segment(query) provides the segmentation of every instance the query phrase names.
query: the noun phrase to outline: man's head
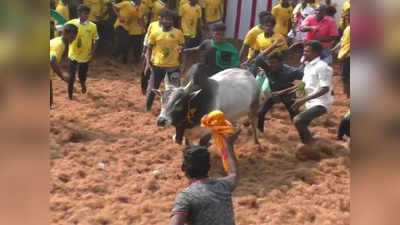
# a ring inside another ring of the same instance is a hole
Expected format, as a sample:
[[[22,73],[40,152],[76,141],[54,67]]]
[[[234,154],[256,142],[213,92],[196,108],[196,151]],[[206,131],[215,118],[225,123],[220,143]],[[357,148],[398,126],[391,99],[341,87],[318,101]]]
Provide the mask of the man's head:
[[[160,16],[160,22],[163,27],[163,28],[168,29],[172,28],[174,22],[175,14],[174,12],[166,7],[161,11]]]
[[[262,26],[265,33],[271,35],[273,34],[275,25],[276,23],[275,17],[273,15],[269,15],[267,16],[266,16],[263,22]]]
[[[283,58],[281,53],[276,52],[271,54],[267,57],[267,63],[271,70],[271,71],[276,72],[280,71],[283,65]]]
[[[78,11],[77,9],[79,17],[81,22],[84,22],[88,20],[88,17],[90,13],[90,7],[86,6],[88,5],[81,4],[80,6],[79,4]]]
[[[311,41],[307,41],[304,46],[304,56],[307,61],[311,61],[316,58],[321,56],[321,55],[323,48],[323,47],[320,41],[314,40],[309,40]]]
[[[55,10],[56,8],[56,1],[54,0],[50,0],[50,9],[51,9]]]
[[[315,11],[316,16],[318,20],[322,20],[327,14],[327,7],[328,9],[327,5],[323,4],[319,4]]]
[[[136,5],[140,5],[142,1],[143,0],[133,0]]]
[[[194,5],[198,4],[199,0],[190,0],[190,4],[193,5]]]
[[[348,23],[346,24],[350,24],[350,9],[348,10],[344,13],[344,20]]]
[[[221,23],[217,23],[212,26],[212,38],[216,43],[220,43],[224,41],[225,39],[225,34],[226,28],[225,24]]]
[[[74,41],[76,37],[78,32],[78,28],[75,25],[71,24],[67,24],[63,26],[63,40],[68,44]]]
[[[289,1],[290,0],[281,0],[281,6],[285,8],[286,8],[290,6]]]
[[[267,11],[261,11],[258,15],[259,19],[259,23],[262,24],[263,24],[264,19],[269,15],[271,15],[271,13]]]
[[[206,147],[198,146],[188,146],[190,147],[186,147],[183,153],[183,160],[182,169],[187,177],[190,179],[201,179],[206,178],[208,177],[208,173],[210,169],[210,155]]]

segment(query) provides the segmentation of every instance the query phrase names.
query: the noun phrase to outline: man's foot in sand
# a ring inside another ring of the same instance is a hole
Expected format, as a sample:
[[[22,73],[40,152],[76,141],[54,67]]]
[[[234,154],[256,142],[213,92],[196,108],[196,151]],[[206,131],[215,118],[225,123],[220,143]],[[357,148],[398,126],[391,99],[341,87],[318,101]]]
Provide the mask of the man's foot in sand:
[[[302,161],[312,160],[319,161],[321,157],[320,158],[320,154],[313,149],[313,145],[311,145],[299,144],[297,147],[296,158]]]
[[[84,95],[87,91],[86,85],[85,84],[81,84],[81,88],[83,88],[81,90]]]

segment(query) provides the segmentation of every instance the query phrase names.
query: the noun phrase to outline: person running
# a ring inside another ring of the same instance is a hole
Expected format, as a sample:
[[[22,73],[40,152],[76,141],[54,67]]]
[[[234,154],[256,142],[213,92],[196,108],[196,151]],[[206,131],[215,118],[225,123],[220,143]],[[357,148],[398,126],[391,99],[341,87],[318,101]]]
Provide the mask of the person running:
[[[212,27],[213,25],[218,23],[222,23],[223,20],[224,2],[223,0],[202,0],[201,4],[202,8],[202,18],[204,26],[204,37],[202,38],[211,38]]]
[[[147,65],[147,62],[152,60],[151,59],[147,60],[147,55],[146,55],[148,44],[149,46],[148,40],[149,36],[154,32],[162,31],[162,27],[159,20],[158,22],[158,20],[151,23],[150,24],[147,30],[144,40],[143,44],[144,48],[142,54],[142,58],[144,58],[145,65],[144,65],[142,74],[141,79],[141,84],[142,94],[145,95],[146,95],[148,84],[148,82],[150,78],[151,73],[150,66],[152,65]]]
[[[299,110],[291,108],[295,102],[296,98],[296,94],[293,92],[288,93],[285,91],[293,87],[294,80],[302,80],[303,76],[303,73],[301,69],[296,68],[283,64],[283,58],[281,54],[276,52],[271,54],[271,52],[278,47],[284,43],[277,41],[272,44],[270,48],[260,54],[256,59],[256,66],[263,69],[263,74],[268,80],[271,91],[272,97],[265,100],[261,105],[261,109],[259,112],[258,129],[262,132],[264,132],[264,122],[266,113],[272,108],[274,104],[279,103],[283,103],[288,111],[292,120],[297,115]],[[265,63],[264,58],[267,57],[267,61]]]
[[[285,43],[278,48],[274,48],[274,52],[279,52],[283,53],[284,57],[286,55],[286,51],[288,48],[286,38],[282,35],[275,32],[274,31],[274,30],[276,23],[275,17],[273,15],[269,15],[264,18],[262,26],[264,31],[264,32],[258,35],[254,46],[255,50],[255,51],[252,57],[241,65],[245,67],[248,63],[252,62],[259,53],[264,51],[268,49],[274,42],[279,41],[283,43]]]
[[[177,195],[175,202],[172,209],[171,225],[196,225],[200,224],[213,225],[235,225],[232,197],[232,193],[238,185],[239,175],[239,170],[234,152],[234,143],[240,131],[233,135],[230,135],[226,138],[229,167],[228,176],[217,179],[210,179],[208,174],[210,169],[210,154],[206,147],[196,146],[186,147],[183,154],[183,159],[182,170],[190,182],[189,186]]]
[[[114,10],[118,18],[114,26],[118,40],[118,43],[112,55],[113,58],[116,59],[122,54],[122,60],[125,65],[128,61],[128,56],[130,48],[133,47],[134,51],[134,55],[135,63],[139,62],[143,47],[143,42],[145,30],[144,20],[145,10],[146,6],[142,5],[142,0],[135,0],[131,1],[127,1],[119,3],[114,6]]]
[[[336,46],[336,47],[331,50],[334,52],[338,52],[338,59],[341,63],[341,71],[342,79],[344,87],[344,93],[346,94],[347,98],[350,98],[350,39],[350,10],[347,10],[345,14],[344,19],[345,19],[347,24],[349,24],[344,31],[341,40]]]
[[[181,27],[185,37],[185,48],[191,48],[197,46],[199,43],[199,38],[201,23],[202,13],[200,5],[198,4],[198,0],[190,0],[189,3],[184,4],[180,7],[179,12],[180,19],[181,23]]]
[[[74,87],[74,83],[76,78],[77,69],[82,90],[82,94],[87,92],[86,84],[87,74],[89,66],[89,62],[93,57],[98,45],[99,35],[98,37],[97,27],[94,23],[89,21],[88,18],[90,12],[90,8],[88,6],[81,4],[78,9],[79,18],[68,21],[67,24],[72,24],[78,27],[78,31],[77,38],[69,45],[69,49],[68,56],[70,60],[69,71],[68,94],[70,100],[72,100]]]
[[[175,15],[173,11],[166,8],[160,13],[160,22],[163,30],[156,32],[152,32],[148,40],[148,46],[146,56],[147,65],[150,65],[150,69],[152,73],[150,77],[149,86],[147,93],[146,110],[150,111],[154,101],[155,93],[151,90],[158,89],[166,74],[167,76],[166,86],[173,85],[177,87],[180,86],[180,66],[182,65],[181,49],[184,44],[184,37],[181,31],[173,27],[173,23]]]
[[[255,49],[255,45],[257,38],[258,35],[264,32],[262,24],[266,16],[270,15],[271,14],[267,11],[263,11],[258,14],[259,20],[259,24],[254,27],[247,33],[243,42],[243,44],[240,51],[240,58],[242,62],[242,60],[246,54],[248,50],[247,59],[250,59],[254,54]],[[250,72],[251,72],[255,75],[256,75],[258,71],[257,70],[251,63],[250,65],[248,65]]]
[[[204,55],[201,56],[201,63],[207,66],[207,71],[205,75],[209,77],[225,69],[240,66],[240,58],[239,53],[235,46],[234,46],[225,39],[226,26],[221,23],[217,23],[212,26],[212,39],[208,39],[203,41],[198,47],[192,48],[183,49],[184,53],[196,52],[197,51],[202,51]]]
[[[310,15],[305,19],[300,27],[300,31],[307,32],[306,36],[305,41],[314,40],[319,40],[322,44],[324,49],[320,58],[329,64],[332,64],[332,55],[330,49],[332,46],[334,41],[339,35],[337,26],[335,20],[331,17],[327,15],[327,6],[323,4],[320,4],[315,11],[317,13],[314,15]]]
[[[320,155],[312,149],[315,141],[308,128],[311,121],[325,114],[333,102],[332,89],[332,81],[333,69],[324,61],[321,58],[323,50],[323,46],[321,42],[316,40],[312,40],[305,43],[304,52],[305,60],[304,75],[302,80],[305,84],[306,96],[297,100],[292,106],[292,110],[298,110],[303,105],[305,105],[305,110],[294,117],[293,121],[303,144],[300,146],[296,156],[300,159],[303,160],[308,158],[318,160]]]
[[[68,78],[64,75],[60,68],[59,63],[60,63],[65,50],[68,45],[75,40],[76,37],[78,32],[78,27],[72,24],[67,24],[63,27],[62,32],[62,36],[54,38],[55,39],[50,40],[50,108],[53,108],[54,103],[53,98],[53,92],[52,81],[55,77],[54,74],[56,74],[62,80],[66,82],[68,82]]]
[[[271,14],[275,16],[276,21],[275,32],[284,36],[287,36],[288,33],[291,28],[291,20],[293,8],[290,5],[288,0],[282,0],[279,4],[272,8]]]

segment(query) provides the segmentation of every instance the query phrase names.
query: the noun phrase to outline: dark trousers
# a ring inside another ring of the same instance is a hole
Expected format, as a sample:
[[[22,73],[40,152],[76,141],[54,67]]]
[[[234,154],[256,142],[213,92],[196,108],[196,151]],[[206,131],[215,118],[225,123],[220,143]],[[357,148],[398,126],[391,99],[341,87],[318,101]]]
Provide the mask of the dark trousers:
[[[52,106],[54,102],[53,101],[53,91],[52,80],[50,80],[50,109],[51,107]]]
[[[265,116],[270,109],[271,109],[274,104],[279,103],[283,103],[288,111],[292,120],[298,113],[298,111],[295,111],[290,107],[294,104],[295,100],[294,96],[286,96],[282,97],[270,98],[263,102],[261,110],[259,112],[258,125],[258,129],[262,132],[264,132],[264,122]]]
[[[76,72],[78,69],[78,74],[80,83],[83,90],[85,89],[86,91],[86,85],[87,74],[89,66],[89,64],[88,62],[84,63],[80,63],[74,60],[70,60],[69,69],[68,91],[69,100],[70,99],[72,100],[74,85],[74,84],[76,77]]]
[[[114,49],[113,58],[117,58],[122,54],[124,63],[127,63],[128,56],[130,48],[133,47],[134,49],[134,56],[136,61],[139,61],[143,48],[143,42],[144,36],[142,35],[130,35],[128,31],[127,31],[122,27],[121,26],[116,29],[116,33],[118,40],[117,46],[115,50]]]
[[[327,109],[323,106],[318,105],[298,114],[298,115],[294,117],[294,123],[297,130],[301,139],[304,144],[308,144],[310,143],[312,139],[312,135],[308,128],[310,122],[316,118],[321,116],[327,112]]]
[[[350,137],[350,118],[343,118],[339,126],[338,133],[337,132],[337,137],[339,140],[343,140],[344,135],[348,135],[346,136]]]
[[[150,111],[154,101],[155,95],[152,90],[154,89],[158,89],[160,87],[161,83],[165,76],[166,74],[168,77],[169,83],[170,83],[176,86],[179,86],[179,72],[180,74],[179,68],[166,68],[162,67],[152,66],[153,71],[150,77],[147,93],[146,109],[149,111],[149,109]],[[175,76],[178,74],[178,77]]]

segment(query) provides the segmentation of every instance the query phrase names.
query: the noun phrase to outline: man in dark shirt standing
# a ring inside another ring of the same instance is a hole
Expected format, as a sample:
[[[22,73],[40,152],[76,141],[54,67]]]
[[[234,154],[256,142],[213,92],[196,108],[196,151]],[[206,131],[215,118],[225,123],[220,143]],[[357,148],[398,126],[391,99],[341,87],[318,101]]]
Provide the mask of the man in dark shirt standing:
[[[239,173],[237,164],[237,160],[233,152],[233,144],[240,132],[240,131],[235,134],[227,137],[229,169],[228,176],[223,178],[210,180],[208,174],[210,167],[210,156],[207,148],[199,146],[192,146],[185,148],[182,169],[190,182],[190,186],[183,190],[176,198],[172,211],[171,225],[235,225],[232,198],[232,193],[237,185]]]
[[[296,80],[301,80],[303,76],[303,73],[300,69],[291,67],[287,65],[283,64],[283,59],[281,53],[273,53],[267,56],[267,62],[264,61],[264,58],[271,48],[258,56],[256,60],[256,66],[260,67],[264,70],[265,74],[268,79],[271,90],[272,97],[264,101],[260,110],[259,114],[258,129],[262,132],[264,132],[264,121],[266,113],[271,109],[274,104],[279,103],[283,103],[287,109],[292,120],[298,113],[298,110],[292,109],[292,105],[295,103],[296,97],[295,93],[291,92],[292,93],[286,94],[288,89],[289,90],[294,86],[293,82]],[[275,46],[276,44],[272,45]]]

